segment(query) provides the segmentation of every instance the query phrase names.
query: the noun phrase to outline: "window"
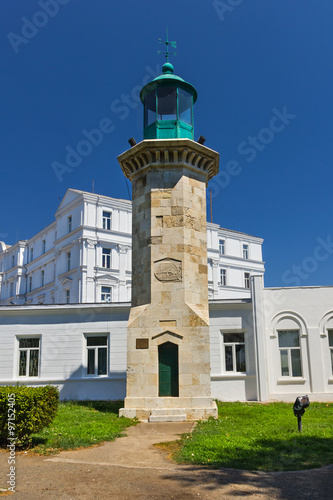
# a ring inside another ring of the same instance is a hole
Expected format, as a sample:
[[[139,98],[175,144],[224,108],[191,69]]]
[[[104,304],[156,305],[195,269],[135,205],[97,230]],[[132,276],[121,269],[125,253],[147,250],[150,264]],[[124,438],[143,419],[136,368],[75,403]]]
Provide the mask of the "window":
[[[111,302],[111,287],[106,286],[102,286],[101,291],[101,301],[104,302]]]
[[[19,376],[23,376],[36,377],[39,375],[39,358],[40,340],[37,336],[37,338],[31,338],[19,339]]]
[[[245,349],[244,333],[224,333],[223,336],[224,360],[225,364],[225,372],[246,372]]]
[[[70,271],[71,267],[71,252],[68,252],[67,255],[67,271]]]
[[[103,211],[103,229],[110,230],[111,228],[111,212]]]
[[[332,370],[332,374],[333,372],[333,330],[328,330],[328,336],[330,352],[331,364]]]
[[[107,375],[107,335],[101,336],[87,336],[87,375]]]
[[[70,302],[70,290],[66,290],[66,303],[69,304]]]
[[[244,259],[248,259],[249,257],[249,246],[247,244],[243,244],[243,257]]]
[[[29,282],[28,291],[31,292],[32,290],[32,276],[29,276]]]
[[[11,280],[10,285],[10,297],[14,296],[13,295],[13,283]]]
[[[224,269],[220,268],[220,285],[225,286],[226,286],[226,269]]]
[[[15,256],[12,256],[12,267],[15,267]]]
[[[250,289],[250,273],[246,272],[244,274],[244,284],[245,288]]]
[[[41,270],[41,287],[43,287],[45,283],[45,274],[44,270]]]
[[[111,268],[111,249],[105,248],[103,248],[102,253],[102,267],[105,268]]]
[[[42,240],[42,253],[45,254],[46,250],[46,240],[44,240],[46,239]]]
[[[224,255],[225,253],[225,240],[221,239],[219,241],[219,255]]]
[[[68,219],[68,232],[70,233],[72,230],[72,216],[69,216]]]
[[[278,332],[279,345],[281,366],[281,375],[284,377],[302,377],[301,358],[300,345],[299,330],[284,330]]]
[[[34,250],[32,246],[30,249],[30,261],[33,261],[34,257]]]

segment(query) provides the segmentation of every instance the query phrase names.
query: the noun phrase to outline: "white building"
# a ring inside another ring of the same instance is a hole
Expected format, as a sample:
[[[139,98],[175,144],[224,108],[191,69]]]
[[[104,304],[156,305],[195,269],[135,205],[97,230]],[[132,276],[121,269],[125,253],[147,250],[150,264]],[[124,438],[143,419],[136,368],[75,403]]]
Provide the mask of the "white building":
[[[264,276],[264,264],[262,258],[262,247],[263,239],[235,231],[224,229],[217,224],[207,223],[208,271],[209,299],[213,300],[226,299],[251,299],[250,284],[250,278],[255,275]]]
[[[131,205],[129,201],[110,198],[105,196],[69,189],[66,193],[55,215],[55,221],[27,241],[19,241],[11,247],[0,242],[0,304],[39,304],[113,302],[123,302],[130,301],[131,293]]]
[[[312,401],[333,401],[333,287],[275,288],[263,289],[261,277],[252,277],[251,282],[252,299],[223,299],[210,301],[211,373],[213,397],[225,401],[279,400],[292,401],[299,395],[308,394]],[[58,385],[62,399],[121,399],[125,397],[126,383],[127,322],[131,303],[113,304],[17,305],[0,307],[0,385],[23,383],[34,386],[48,384]]]
[[[28,240],[18,242],[11,247],[0,241],[0,305],[29,304],[93,303],[106,302],[131,302],[131,202],[76,190],[68,189],[56,213],[54,222]],[[263,240],[252,236],[220,228],[217,224],[208,224],[208,244],[209,294],[211,299],[224,298],[250,298],[250,279],[252,275],[264,274],[261,247]]]

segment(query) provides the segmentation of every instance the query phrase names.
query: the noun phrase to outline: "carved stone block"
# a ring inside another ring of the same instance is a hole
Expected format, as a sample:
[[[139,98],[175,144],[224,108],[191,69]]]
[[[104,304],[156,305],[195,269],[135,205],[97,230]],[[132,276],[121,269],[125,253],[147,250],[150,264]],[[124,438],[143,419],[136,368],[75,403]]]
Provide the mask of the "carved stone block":
[[[160,260],[154,262],[154,266],[155,270],[154,274],[157,280],[164,282],[182,282],[182,265],[181,261],[175,259],[167,258]]]

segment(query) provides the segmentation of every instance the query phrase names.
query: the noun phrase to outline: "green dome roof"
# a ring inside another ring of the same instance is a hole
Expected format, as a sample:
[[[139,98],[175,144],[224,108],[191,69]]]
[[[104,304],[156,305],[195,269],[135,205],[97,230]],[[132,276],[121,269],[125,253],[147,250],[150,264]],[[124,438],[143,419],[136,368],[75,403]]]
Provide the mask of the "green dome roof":
[[[195,103],[197,99],[197,92],[194,86],[193,86],[180,77],[174,74],[174,66],[168,62],[163,65],[162,70],[163,73],[154,79],[154,80],[143,87],[140,93],[140,99],[144,104],[145,95],[156,89],[159,84],[166,85],[173,85],[178,86],[190,92],[193,96],[193,102]]]

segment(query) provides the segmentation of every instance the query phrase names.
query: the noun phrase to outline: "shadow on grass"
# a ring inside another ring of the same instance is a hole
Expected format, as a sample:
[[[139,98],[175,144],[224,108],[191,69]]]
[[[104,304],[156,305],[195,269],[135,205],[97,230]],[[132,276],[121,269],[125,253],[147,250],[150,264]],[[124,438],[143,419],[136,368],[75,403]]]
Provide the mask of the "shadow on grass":
[[[30,448],[33,448],[40,445],[44,445],[47,441],[47,439],[40,436],[33,435],[31,443]]]
[[[201,486],[208,498],[216,491],[221,499],[243,497],[286,500],[304,499],[319,500],[331,500],[333,488],[333,467],[329,467],[312,470],[292,472],[252,472],[244,470],[226,469],[220,469],[214,470],[203,467],[191,467],[191,466],[182,471],[181,478],[183,490],[190,491],[191,487]],[[171,472],[163,475],[160,480],[165,480],[179,482],[179,473],[175,474]]]
[[[191,449],[189,465],[183,469],[182,482],[187,487],[195,486],[200,484],[207,494],[218,491],[221,498],[245,497],[252,497],[273,498],[286,500],[307,498],[313,500],[333,499],[333,439],[296,434],[287,439],[256,439],[247,448],[243,448],[222,443],[219,449],[213,444],[200,447],[201,456],[208,457],[200,462],[195,456],[195,449]],[[162,479],[179,481],[179,475],[167,472]],[[214,455],[214,460],[207,460]]]
[[[121,408],[123,408],[124,404],[124,400],[110,401],[94,401],[88,400],[90,401],[67,401],[65,402],[70,402],[72,404],[85,407],[94,409],[100,412],[109,413],[113,413],[117,415],[118,416],[120,407]]]
[[[197,447],[192,447],[187,452],[185,440],[185,446],[175,458],[183,463],[187,463],[199,465],[204,465],[213,468],[218,468],[222,467],[255,471],[291,471],[311,469],[333,464],[333,438],[324,438],[302,435],[299,434],[285,439],[258,439],[254,440],[245,447],[235,445],[233,442],[229,447],[227,442],[211,442],[208,444],[202,444]]]

